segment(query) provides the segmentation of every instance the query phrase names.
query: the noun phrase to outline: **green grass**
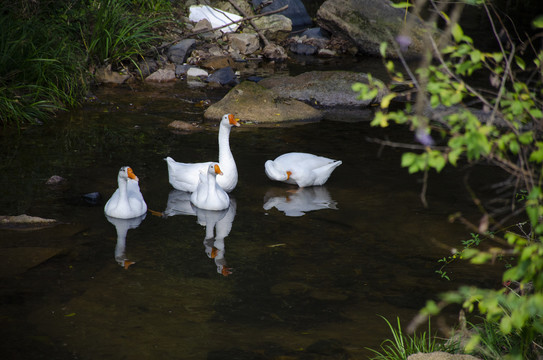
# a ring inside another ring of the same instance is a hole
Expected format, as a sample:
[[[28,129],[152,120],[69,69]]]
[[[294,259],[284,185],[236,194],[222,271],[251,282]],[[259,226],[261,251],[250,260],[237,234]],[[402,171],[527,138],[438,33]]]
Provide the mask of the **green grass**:
[[[413,334],[413,336],[405,334],[402,330],[399,318],[397,318],[397,328],[392,325],[387,319],[381,316],[388,326],[392,334],[392,338],[384,340],[379,350],[368,348],[374,355],[369,359],[374,360],[406,360],[409,355],[415,354],[420,352],[427,353],[438,351],[442,351],[452,353],[456,353],[458,349],[458,345],[454,343],[448,345],[437,341],[437,337],[431,331],[430,322],[428,322],[428,331]]]
[[[0,85],[0,123],[5,126],[44,122],[59,111],[78,105],[87,91],[90,77],[89,68],[111,65],[119,69],[131,65],[137,67],[138,61],[158,37],[153,32],[154,28],[165,23],[169,0],[89,0],[84,2],[73,0],[42,0],[31,2],[24,0],[14,0],[0,12]]]

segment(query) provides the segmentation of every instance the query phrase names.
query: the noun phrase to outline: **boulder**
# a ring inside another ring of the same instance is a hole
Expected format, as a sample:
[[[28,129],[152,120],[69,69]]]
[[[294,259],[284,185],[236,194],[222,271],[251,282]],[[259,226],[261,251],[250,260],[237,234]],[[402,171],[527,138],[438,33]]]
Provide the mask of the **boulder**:
[[[218,70],[208,76],[207,81],[211,83],[217,83],[221,85],[233,85],[231,86],[237,85],[238,81],[232,68],[230,67],[226,67]]]
[[[287,98],[273,91],[267,89],[254,82],[248,81],[244,81],[231,90],[218,102],[210,106],[204,113],[204,118],[211,120],[218,120],[226,113],[233,113],[242,120],[258,123],[270,123],[292,121],[313,121],[322,119],[323,116],[320,111],[304,103],[294,99]]]
[[[260,29],[266,38],[271,41],[275,41],[279,42],[285,40],[290,34],[293,28],[291,20],[287,17],[277,14],[273,14],[271,15],[265,16],[252,20],[257,28]],[[252,32],[252,27],[247,30]]]
[[[311,26],[313,22],[301,0],[276,0],[265,6],[261,9],[261,13],[276,10],[286,5],[288,5],[287,9],[279,13],[280,14],[290,19],[293,27],[298,28],[309,26]],[[262,4],[265,0],[252,0],[252,5],[256,8]]]
[[[405,24],[405,18],[412,24],[408,38],[402,37],[410,44],[405,50],[405,56],[412,57],[419,56],[422,52],[424,43],[423,38],[425,34],[424,24],[409,13],[406,14],[405,9],[393,8],[391,0],[359,0],[355,1],[345,0],[327,0],[322,4],[317,13],[317,24],[333,34],[344,38],[355,44],[360,53],[371,55],[380,55],[379,49],[381,42],[387,42],[392,45],[395,38],[401,35]],[[393,46],[389,46],[387,56],[398,57]],[[406,41],[402,41],[403,45]]]
[[[381,99],[385,92],[379,93],[376,99],[372,100],[361,100],[357,99],[357,93],[352,90],[352,85],[356,82],[360,82],[367,83],[368,79],[367,74],[347,71],[311,71],[295,76],[278,75],[263,79],[259,84],[280,94],[284,97],[289,97],[315,105],[328,107],[341,106],[365,107]]]
[[[172,82],[176,80],[175,66],[171,66],[171,67],[159,69],[150,75],[146,78],[145,79],[146,82],[151,83],[159,83]]]
[[[237,33],[235,34],[229,34],[228,37],[229,43],[233,50],[238,52],[243,55],[248,55],[253,53],[260,49],[260,42],[259,38],[257,34],[243,33],[239,34]]]
[[[194,46],[197,40],[191,39],[184,39],[170,47],[167,52],[167,56],[169,61],[175,64],[184,64],[185,60]]]
[[[200,60],[200,65],[201,67],[213,70],[228,67],[230,67],[234,65],[234,61],[231,56],[227,55],[221,55],[219,56],[212,56],[201,61]]]
[[[269,43],[271,44],[266,45],[262,51],[262,55],[266,58],[270,60],[279,61],[285,61],[288,57],[285,50],[282,46],[273,43]]]

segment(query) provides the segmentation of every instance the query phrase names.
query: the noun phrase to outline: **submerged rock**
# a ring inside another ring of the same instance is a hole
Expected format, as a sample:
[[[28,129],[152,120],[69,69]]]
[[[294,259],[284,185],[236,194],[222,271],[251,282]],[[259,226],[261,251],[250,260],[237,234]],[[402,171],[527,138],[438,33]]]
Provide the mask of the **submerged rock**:
[[[0,216],[0,228],[6,229],[19,230],[37,230],[57,225],[59,223],[57,220],[31,216],[24,214],[16,216]]]

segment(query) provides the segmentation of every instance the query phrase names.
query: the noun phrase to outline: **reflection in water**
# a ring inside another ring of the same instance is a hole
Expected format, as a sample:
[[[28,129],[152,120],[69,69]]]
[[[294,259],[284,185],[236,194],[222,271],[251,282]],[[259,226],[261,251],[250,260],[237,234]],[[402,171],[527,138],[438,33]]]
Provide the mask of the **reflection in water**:
[[[147,214],[144,214],[138,217],[129,219],[122,219],[111,217],[106,215],[107,220],[116,227],[117,235],[117,241],[115,251],[115,258],[118,263],[126,269],[131,265],[135,263],[127,259],[125,254],[126,240],[127,233],[129,229],[134,229],[138,227],[145,218]]]
[[[204,241],[205,251],[208,257],[214,260],[217,267],[217,273],[227,276],[231,274],[231,268],[227,266],[225,255],[225,247],[224,240],[230,233],[236,213],[236,201],[230,196],[230,204],[228,208],[224,210],[207,210],[201,209],[193,205],[190,200],[191,193],[178,190],[172,190],[169,194],[167,205],[163,215],[166,217],[178,215],[196,215],[198,223],[206,228]]]
[[[286,216],[297,217],[305,215],[305,212],[324,209],[332,209],[337,210],[337,202],[332,199],[327,189],[323,186],[314,186],[316,187],[301,188],[294,190],[286,190],[284,194],[277,196],[271,190],[266,193],[263,209],[268,210],[275,207],[280,211],[284,212]]]

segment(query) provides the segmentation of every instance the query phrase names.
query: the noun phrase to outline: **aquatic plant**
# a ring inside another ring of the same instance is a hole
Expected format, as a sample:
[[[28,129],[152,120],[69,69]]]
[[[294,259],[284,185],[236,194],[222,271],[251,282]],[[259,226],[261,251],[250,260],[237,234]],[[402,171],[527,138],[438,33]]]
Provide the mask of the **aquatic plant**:
[[[422,202],[427,206],[426,195],[427,180],[431,169],[439,172],[448,164],[456,166],[462,163],[474,164],[480,162],[494,165],[505,172],[510,180],[502,183],[501,191],[508,195],[506,206],[492,210],[470,189],[474,202],[483,214],[477,224],[458,213],[450,217],[451,221],[460,221],[485,239],[484,245],[471,243],[462,250],[461,258],[475,264],[487,264],[501,257],[514,258],[504,269],[501,281],[504,285],[496,289],[465,286],[442,295],[439,302],[430,300],[412,324],[411,330],[428,316],[437,314],[448,304],[459,304],[469,313],[478,313],[484,316],[483,332],[470,332],[463,351],[481,354],[492,353],[499,358],[532,359],[543,354],[543,176],[542,170],[543,158],[543,91],[543,51],[531,42],[542,34],[526,39],[520,45],[508,28],[498,26],[505,23],[489,2],[481,0],[457,2],[417,1],[412,13],[418,14],[424,4],[429,4],[435,11],[428,21],[428,33],[435,33],[436,23],[440,21],[445,24],[439,36],[426,36],[427,48],[417,69],[409,69],[399,46],[397,52],[404,65],[403,71],[396,70],[393,61],[385,60],[385,65],[395,83],[404,85],[398,88],[373,79],[368,84],[354,84],[353,89],[366,99],[374,97],[379,89],[387,87],[389,91],[383,98],[372,122],[373,126],[387,127],[391,123],[407,125],[413,130],[417,144],[409,144],[406,148],[419,150],[405,152],[400,163],[411,173],[423,173]],[[481,51],[457,22],[466,4],[478,5],[488,17],[498,46],[496,51]],[[413,98],[404,108],[395,111],[390,108],[394,99]],[[534,28],[543,29],[543,16],[532,21]],[[476,87],[473,78],[487,79],[489,83]],[[502,340],[502,346],[489,350],[490,345]],[[383,43],[380,52],[385,57],[387,44]],[[525,195],[512,201],[520,193]],[[402,2],[401,7],[411,6]]]
[[[385,317],[381,316],[388,326],[392,334],[392,338],[384,340],[379,350],[367,348],[375,355],[369,358],[372,360],[406,360],[409,355],[419,353],[428,353],[438,351],[443,351],[451,353],[456,353],[458,349],[458,344],[454,342],[437,341],[437,336],[431,332],[430,320],[428,320],[428,330],[421,333],[410,335],[403,332],[399,318],[397,318],[397,328],[392,325]]]

